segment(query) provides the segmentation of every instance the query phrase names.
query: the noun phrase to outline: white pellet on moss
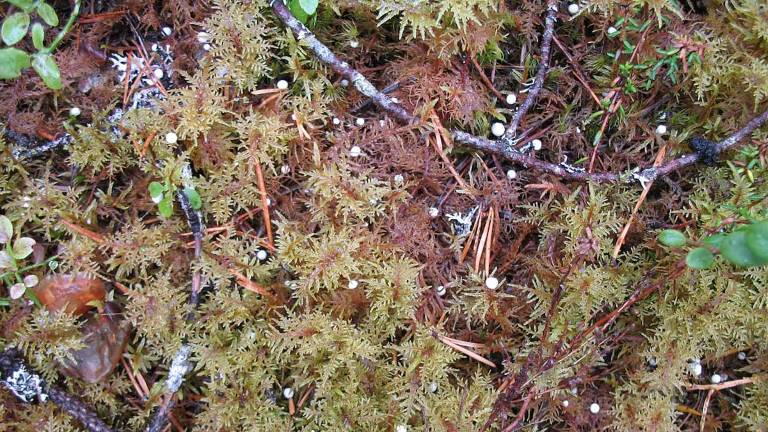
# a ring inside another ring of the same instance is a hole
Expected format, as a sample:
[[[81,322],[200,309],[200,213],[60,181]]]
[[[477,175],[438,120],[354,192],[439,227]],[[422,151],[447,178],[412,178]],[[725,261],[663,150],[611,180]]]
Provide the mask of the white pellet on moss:
[[[507,171],[506,174],[507,179],[512,180],[513,180],[517,178],[517,174],[515,170],[511,169]]]
[[[441,297],[445,296],[446,292],[446,290],[445,286],[441,285],[437,287],[436,288],[436,294],[440,297]]]
[[[592,414],[597,414],[598,412],[599,414],[600,408],[599,404],[595,403],[592,403],[589,408],[589,409]]]
[[[365,124],[365,119],[363,118],[357,118],[355,121],[356,125],[359,126],[364,126]]]
[[[531,141],[531,145],[533,150],[537,151],[541,150],[543,146],[542,141],[538,139],[535,139]]]
[[[165,137],[166,142],[170,144],[174,144],[177,142],[178,138],[177,134],[173,132],[168,132]]]
[[[204,44],[210,41],[210,34],[209,34],[205,32],[199,32],[197,35],[197,39],[199,43]]]
[[[497,122],[492,124],[491,131],[492,135],[499,137],[503,136],[506,129],[504,125],[505,124],[499,123],[501,122]]]
[[[692,375],[696,377],[700,376],[702,373],[702,367],[700,363],[693,363],[688,365],[688,367],[691,374]]]
[[[259,261],[264,261],[268,258],[268,254],[266,250],[265,250],[262,249],[257,252],[256,256]]]
[[[570,3],[567,9],[570,14],[573,15],[575,15],[580,12],[579,11],[580,9],[578,5],[574,3]]]
[[[506,102],[508,105],[512,105],[516,103],[517,101],[516,95],[514,94],[508,94],[506,97]]]
[[[351,290],[354,289],[355,289],[359,286],[359,282],[357,280],[353,279],[351,280],[349,280],[347,288]]]
[[[291,399],[294,395],[294,391],[291,387],[287,387],[283,389],[283,396],[287,399]]]
[[[439,216],[439,211],[438,209],[434,207],[430,207],[428,211],[428,213],[431,218],[435,218]]]
[[[487,288],[492,289],[496,289],[499,285],[499,280],[496,278],[491,276],[486,279],[485,284]]]
[[[354,146],[350,149],[349,154],[352,157],[357,157],[361,156],[362,152],[361,148],[358,146]]]
[[[667,133],[667,129],[666,125],[662,124],[661,124],[656,127],[655,132],[659,135],[664,135]]]
[[[286,90],[288,87],[288,83],[286,80],[282,80],[282,79],[278,81],[276,85],[279,90]]]

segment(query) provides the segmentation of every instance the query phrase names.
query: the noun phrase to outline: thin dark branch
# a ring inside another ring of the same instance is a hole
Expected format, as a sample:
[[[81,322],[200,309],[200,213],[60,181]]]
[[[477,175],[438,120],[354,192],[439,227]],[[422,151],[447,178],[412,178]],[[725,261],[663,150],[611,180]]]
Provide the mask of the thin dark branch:
[[[184,343],[175,354],[165,383],[164,402],[160,405],[144,432],[160,432],[164,430],[168,422],[168,418],[175,404],[173,397],[179,389],[191,367],[189,358],[191,350],[188,344]],[[183,189],[177,192],[177,199],[187,222],[193,234],[195,244],[194,255],[195,261],[200,259],[204,227],[201,213],[193,208],[189,198]],[[198,270],[192,270],[192,284],[190,292],[189,302],[191,309],[187,315],[187,321],[193,322],[197,315],[197,309],[200,303],[201,277]]]
[[[511,147],[515,140],[520,123],[527,112],[535,103],[543,87],[544,82],[549,69],[551,45],[554,34],[554,25],[556,20],[557,8],[557,0],[547,0],[547,14],[545,20],[545,29],[542,36],[541,53],[541,60],[534,81],[533,85],[530,89],[526,98],[515,113],[511,121],[504,134],[500,139],[505,147]]]
[[[590,181],[600,183],[625,182],[638,181],[641,185],[696,163],[700,158],[699,153],[689,153],[655,168],[637,169],[623,172],[586,173],[584,169],[563,163],[557,164],[538,159],[508,146],[503,137],[496,141],[473,135],[460,130],[452,130],[451,134],[455,141],[468,147],[500,156],[508,160],[539,171],[554,175],[565,180],[582,181]],[[297,39],[304,42],[317,58],[329,66],[336,72],[351,81],[360,92],[371,99],[373,103],[403,122],[410,123],[417,121],[415,116],[383,93],[378,91],[362,74],[340,59],[309,30],[295,18],[280,0],[272,2],[273,10],[278,18],[295,34]],[[732,135],[716,144],[718,151],[722,152],[732,147],[768,120],[768,110],[753,119]]]
[[[107,425],[79,399],[56,387],[46,383],[40,375],[36,373],[27,365],[19,352],[11,348],[0,353],[0,381],[7,388],[21,401],[25,403],[44,402],[49,400],[55,404],[62,410],[77,420],[88,430],[92,432],[113,432]]]

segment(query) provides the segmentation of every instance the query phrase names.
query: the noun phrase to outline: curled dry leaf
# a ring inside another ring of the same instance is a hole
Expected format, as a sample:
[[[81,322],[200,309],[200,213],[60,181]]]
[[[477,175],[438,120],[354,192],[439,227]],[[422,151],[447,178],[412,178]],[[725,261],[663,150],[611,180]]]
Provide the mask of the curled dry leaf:
[[[105,286],[101,280],[82,274],[73,275],[67,274],[62,274],[44,278],[35,289],[35,293],[43,305],[51,312],[64,310],[70,314],[81,315],[88,311],[92,306],[91,302],[102,302],[106,294]]]
[[[119,362],[128,340],[129,328],[127,324],[119,319],[119,308],[113,303],[107,302],[104,307],[104,313],[93,313],[83,326],[81,330],[85,347],[72,353],[71,360],[65,361],[61,366],[62,371],[69,376],[76,377],[90,383],[95,383],[103,380],[109,375]]]

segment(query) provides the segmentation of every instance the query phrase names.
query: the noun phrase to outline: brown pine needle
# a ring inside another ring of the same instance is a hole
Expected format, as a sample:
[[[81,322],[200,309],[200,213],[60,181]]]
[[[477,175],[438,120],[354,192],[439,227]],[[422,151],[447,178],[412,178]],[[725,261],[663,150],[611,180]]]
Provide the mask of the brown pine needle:
[[[493,368],[497,368],[495,364],[476,353],[461,346],[445,338],[444,336],[438,335],[438,339],[450,347],[476,360]]]
[[[104,244],[106,240],[103,235],[100,234],[88,229],[75,224],[63,218],[62,217],[61,223],[70,229],[78,234],[82,235],[100,244]]]
[[[260,191],[262,206],[263,221],[267,235],[268,244],[271,250],[274,250],[274,245],[268,201],[268,197],[265,185],[263,174],[258,160],[255,165],[259,190]]]

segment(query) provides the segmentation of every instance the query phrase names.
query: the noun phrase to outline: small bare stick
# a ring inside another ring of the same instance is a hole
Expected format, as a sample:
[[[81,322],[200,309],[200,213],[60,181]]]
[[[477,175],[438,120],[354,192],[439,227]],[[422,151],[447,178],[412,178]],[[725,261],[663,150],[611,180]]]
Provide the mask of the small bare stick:
[[[541,61],[534,79],[533,85],[530,89],[526,98],[515,113],[510,124],[503,135],[500,140],[502,145],[509,148],[514,142],[517,134],[517,130],[523,118],[527,112],[535,103],[541,90],[549,68],[551,45],[554,34],[554,25],[556,20],[557,8],[557,2],[554,0],[547,0],[547,14],[545,20],[545,29],[542,36],[541,51]]]
[[[111,428],[107,425],[79,399],[61,389],[47,384],[40,375],[36,373],[27,365],[19,352],[15,349],[8,349],[0,353],[0,382],[21,401],[25,403],[45,402],[49,400],[55,404],[62,410],[74,418],[91,432],[112,432]]]
[[[605,183],[626,182],[636,181],[643,186],[648,182],[694,164],[700,160],[699,153],[692,153],[681,156],[660,166],[621,172],[589,173],[582,169],[565,164],[558,164],[545,161],[509,147],[503,137],[496,141],[476,136],[454,128],[450,133],[454,141],[471,148],[500,156],[508,160],[539,171],[554,175],[565,180]],[[271,6],[276,15],[319,60],[328,65],[336,72],[351,81],[360,92],[372,99],[373,103],[405,123],[412,123],[417,121],[416,117],[386,95],[376,89],[362,74],[340,59],[325,45],[321,42],[300,22],[295,18],[281,1],[274,1]],[[768,120],[767,110],[750,121],[743,127],[727,138],[715,144],[715,148],[719,154],[734,146]]]

